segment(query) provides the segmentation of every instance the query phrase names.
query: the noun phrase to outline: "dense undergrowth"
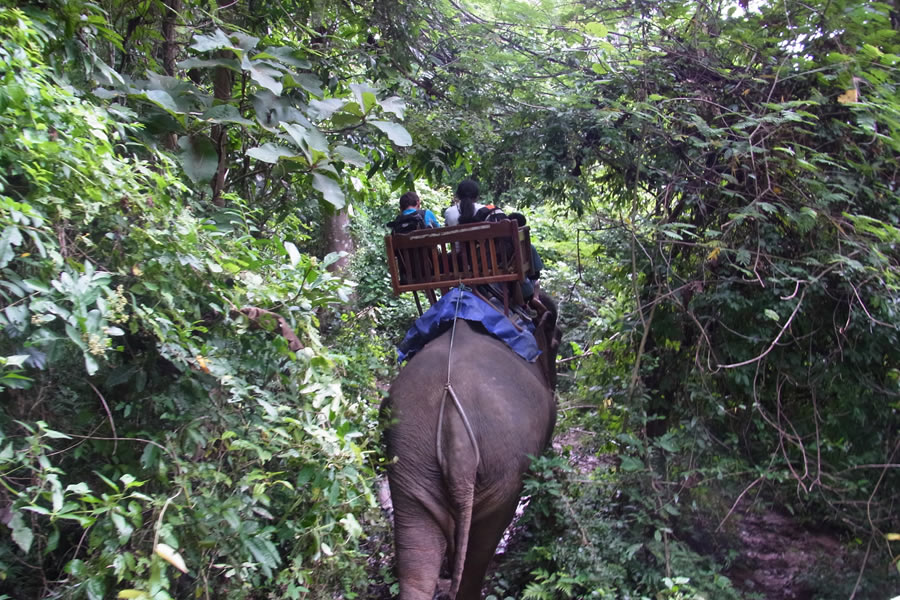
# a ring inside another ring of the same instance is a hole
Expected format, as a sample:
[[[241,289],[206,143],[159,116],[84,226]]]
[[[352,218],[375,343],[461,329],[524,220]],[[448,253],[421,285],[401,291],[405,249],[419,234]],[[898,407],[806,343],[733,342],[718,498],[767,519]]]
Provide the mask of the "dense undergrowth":
[[[233,196],[222,209],[203,202],[178,176],[180,169],[167,153],[135,145],[134,115],[125,107],[93,104],[45,64],[42,53],[55,37],[48,26],[12,9],[2,15],[0,154],[3,291],[3,393],[0,502],[11,539],[0,545],[0,593],[8,597],[149,597],[191,596],[210,597],[325,597],[327,589],[351,592],[366,580],[357,547],[366,515],[375,505],[371,489],[374,417],[380,398],[374,390],[375,376],[387,361],[379,338],[349,327],[342,335],[353,339],[334,352],[322,343],[319,320],[347,300],[353,289],[326,269],[329,262],[299,251],[308,237],[299,220],[287,219],[273,227],[254,207]]]

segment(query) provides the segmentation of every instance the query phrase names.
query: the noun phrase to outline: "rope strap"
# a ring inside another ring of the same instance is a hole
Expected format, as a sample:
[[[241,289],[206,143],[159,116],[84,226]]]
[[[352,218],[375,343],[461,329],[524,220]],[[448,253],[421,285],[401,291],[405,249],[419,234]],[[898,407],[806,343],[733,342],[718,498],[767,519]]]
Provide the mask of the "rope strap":
[[[462,420],[474,450],[476,469],[480,462],[480,452],[474,432],[463,408],[451,384],[450,377],[451,371],[452,355],[460,302],[462,297],[463,287],[460,283],[460,293],[457,298],[455,313],[451,332],[450,347],[448,354],[447,379],[441,401],[439,412],[436,439],[436,450],[438,463],[443,471],[445,463],[441,444],[444,410],[448,394],[451,398]]]

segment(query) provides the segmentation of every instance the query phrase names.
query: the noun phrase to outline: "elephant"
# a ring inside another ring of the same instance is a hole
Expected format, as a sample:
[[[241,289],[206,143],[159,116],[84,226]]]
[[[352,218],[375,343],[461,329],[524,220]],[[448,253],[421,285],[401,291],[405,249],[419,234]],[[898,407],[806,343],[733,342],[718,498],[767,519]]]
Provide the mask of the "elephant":
[[[556,324],[556,304],[544,293],[540,299],[548,309],[537,324],[534,337],[541,352],[536,363],[526,361],[476,323],[456,319],[454,327],[429,342],[412,357],[393,382],[383,406],[388,420],[384,438],[388,462],[387,472],[394,512],[395,561],[401,600],[432,600],[446,553],[451,574],[449,599],[479,600],[487,567],[505,530],[514,515],[531,458],[540,454],[549,444],[556,419],[555,386],[555,359],[561,336]]]

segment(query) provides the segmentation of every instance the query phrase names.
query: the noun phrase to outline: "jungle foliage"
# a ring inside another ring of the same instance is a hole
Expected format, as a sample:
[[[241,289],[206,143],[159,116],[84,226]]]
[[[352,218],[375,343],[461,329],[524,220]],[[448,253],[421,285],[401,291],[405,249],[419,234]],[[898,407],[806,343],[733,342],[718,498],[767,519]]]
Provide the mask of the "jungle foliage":
[[[561,361],[561,430],[575,426],[590,434],[535,462],[522,552],[513,551],[490,590],[500,598],[745,598],[730,577],[737,553],[733,528],[743,512],[770,507],[836,533],[859,556],[825,586],[808,577],[819,598],[868,597],[897,572],[900,324],[900,124],[898,12],[889,4],[844,0],[770,3],[365,1],[201,2],[196,0],[52,1],[0,4],[0,391],[0,531],[0,597],[145,598],[349,598],[372,595],[373,553],[387,528],[372,491],[379,457],[377,411],[384,383],[394,369],[392,348],[414,313],[408,298],[391,299],[381,256],[383,225],[394,213],[397,190],[415,185],[435,212],[463,174],[480,178],[486,198],[526,211],[547,268],[543,284],[560,298],[567,348]],[[335,271],[328,224],[338,210],[348,214],[358,249],[345,273]]]

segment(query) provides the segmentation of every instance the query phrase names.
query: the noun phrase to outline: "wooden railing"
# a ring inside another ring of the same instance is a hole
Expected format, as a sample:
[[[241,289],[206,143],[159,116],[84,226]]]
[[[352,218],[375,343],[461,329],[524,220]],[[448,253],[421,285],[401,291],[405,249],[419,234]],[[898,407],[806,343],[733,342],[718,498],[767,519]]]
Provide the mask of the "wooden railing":
[[[462,283],[472,287],[484,284],[522,281],[531,269],[531,252],[529,227],[519,228],[514,220],[483,222],[447,227],[420,230],[404,235],[393,234],[385,236],[386,250],[394,295],[409,291],[425,291],[450,288]]]

